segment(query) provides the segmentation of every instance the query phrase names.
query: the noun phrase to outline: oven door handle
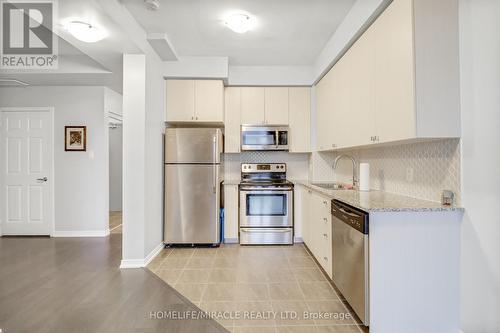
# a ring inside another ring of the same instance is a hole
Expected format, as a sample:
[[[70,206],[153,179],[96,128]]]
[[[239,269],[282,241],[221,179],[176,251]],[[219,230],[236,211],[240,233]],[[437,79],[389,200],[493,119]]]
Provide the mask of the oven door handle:
[[[240,231],[242,232],[261,233],[267,233],[271,232],[276,233],[288,233],[291,231],[290,228],[284,229],[283,228],[277,229],[268,229],[270,228],[265,229],[259,228],[261,229],[255,228],[251,228],[253,229],[247,228],[241,228]]]
[[[265,188],[259,187],[242,187],[244,186],[240,187],[240,191],[246,192],[261,191],[266,191],[281,192],[286,193],[284,192],[289,192],[293,190],[293,187],[285,187],[287,188],[279,187],[269,187]]]

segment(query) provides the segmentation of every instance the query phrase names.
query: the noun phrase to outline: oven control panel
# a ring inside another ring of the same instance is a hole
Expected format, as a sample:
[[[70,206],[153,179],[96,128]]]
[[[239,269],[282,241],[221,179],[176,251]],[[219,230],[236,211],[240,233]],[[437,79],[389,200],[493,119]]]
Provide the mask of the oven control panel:
[[[286,164],[282,163],[259,163],[257,164],[241,164],[241,172],[244,173],[252,173],[267,172],[265,173],[274,172],[282,172],[280,173],[286,172]]]

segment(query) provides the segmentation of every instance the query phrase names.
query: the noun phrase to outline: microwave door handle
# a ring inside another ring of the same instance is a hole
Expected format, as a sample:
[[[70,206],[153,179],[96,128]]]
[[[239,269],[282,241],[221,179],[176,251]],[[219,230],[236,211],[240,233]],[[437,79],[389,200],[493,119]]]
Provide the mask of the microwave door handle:
[[[275,135],[275,147],[278,148],[279,148],[279,132],[280,131],[276,130]]]

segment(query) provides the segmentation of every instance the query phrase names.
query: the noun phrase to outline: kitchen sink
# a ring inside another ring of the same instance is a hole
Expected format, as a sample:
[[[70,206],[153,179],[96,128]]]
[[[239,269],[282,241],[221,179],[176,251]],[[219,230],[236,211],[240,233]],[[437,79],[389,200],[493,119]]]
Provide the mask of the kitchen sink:
[[[330,190],[344,190],[351,189],[351,187],[345,185],[340,183],[311,183],[311,185],[319,187]]]

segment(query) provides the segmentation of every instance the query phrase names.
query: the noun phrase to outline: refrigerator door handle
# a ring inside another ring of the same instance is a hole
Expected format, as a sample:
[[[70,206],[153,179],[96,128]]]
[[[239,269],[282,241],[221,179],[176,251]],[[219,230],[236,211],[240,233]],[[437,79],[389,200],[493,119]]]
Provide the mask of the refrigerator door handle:
[[[215,165],[213,168],[213,191],[214,195],[216,193],[217,181],[217,168]],[[213,161],[216,161],[217,159],[217,136],[213,136]]]

